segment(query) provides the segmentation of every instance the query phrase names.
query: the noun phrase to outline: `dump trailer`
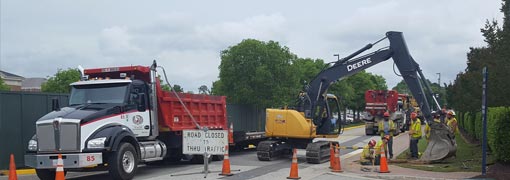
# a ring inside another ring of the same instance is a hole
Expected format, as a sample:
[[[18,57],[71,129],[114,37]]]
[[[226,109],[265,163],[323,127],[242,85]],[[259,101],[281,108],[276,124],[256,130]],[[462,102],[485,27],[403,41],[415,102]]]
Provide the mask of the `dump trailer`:
[[[192,130],[200,127],[212,130],[227,130],[226,97],[171,92],[162,90],[156,70],[157,66],[155,60],[151,67],[139,66],[132,66],[86,69],[82,72],[82,80],[71,84],[72,89],[69,99],[69,106],[60,108],[54,101],[54,110],[36,121],[36,133],[28,144],[28,151],[25,157],[25,165],[36,169],[37,176],[44,180],[55,179],[55,165],[58,154],[62,154],[65,171],[100,170],[108,170],[113,179],[132,179],[135,175],[138,164],[162,161],[179,161],[184,158],[199,163],[204,161],[203,155],[183,155],[182,150],[182,130]],[[210,159],[222,159],[222,156],[211,156]]]
[[[334,83],[391,58],[400,72],[411,93],[419,105],[425,120],[432,124],[431,139],[422,160],[429,161],[437,161],[450,157],[455,154],[456,148],[455,139],[446,126],[433,122],[431,114],[431,109],[427,98],[433,94],[427,83],[418,63],[413,59],[408,49],[402,32],[388,31],[383,38],[362,48],[355,52],[337,61],[331,63],[315,76],[303,89],[299,94],[294,107],[275,109],[266,109],[266,136],[270,139],[260,142],[257,148],[257,156],[259,160],[266,161],[271,160],[285,154],[289,154],[292,148],[306,149],[306,160],[310,163],[322,163],[329,160],[329,142],[322,139],[334,138],[330,141],[336,141],[341,132],[341,120],[333,115],[340,113],[338,99],[335,95],[328,93],[329,87]],[[389,46],[363,55],[359,55],[385,39],[389,39]],[[434,96],[432,96],[436,106],[440,108]]]
[[[379,128],[379,122],[384,120],[383,115],[386,111],[390,113],[390,119],[393,120],[397,130],[395,135],[399,134],[400,132],[405,130],[404,124],[407,122],[407,117],[403,108],[402,95],[398,94],[398,92],[394,90],[367,90],[365,93],[365,100],[366,104],[365,109],[365,115],[363,118],[365,122],[365,129],[366,135],[371,135],[378,134]]]

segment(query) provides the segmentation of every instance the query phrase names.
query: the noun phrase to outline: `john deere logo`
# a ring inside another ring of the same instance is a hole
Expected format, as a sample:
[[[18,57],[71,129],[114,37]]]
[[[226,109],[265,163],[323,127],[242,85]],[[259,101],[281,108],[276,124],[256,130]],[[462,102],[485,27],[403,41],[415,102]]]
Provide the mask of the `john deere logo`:
[[[138,115],[134,116],[133,116],[132,120],[134,124],[139,125],[143,123],[143,119],[142,116]]]

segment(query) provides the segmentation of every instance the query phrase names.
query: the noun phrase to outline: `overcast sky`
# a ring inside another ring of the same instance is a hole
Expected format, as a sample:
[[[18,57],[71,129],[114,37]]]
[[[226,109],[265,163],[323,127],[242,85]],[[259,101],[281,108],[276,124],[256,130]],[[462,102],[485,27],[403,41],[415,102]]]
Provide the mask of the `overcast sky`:
[[[487,19],[495,19],[501,22],[502,14],[499,10],[502,2],[498,0],[434,0],[420,1],[398,0],[387,1],[375,0],[353,1],[297,1],[293,0],[283,1],[266,0],[250,1],[226,1],[222,0],[206,1],[186,1],[154,0],[150,1],[112,0],[0,0],[0,27],[0,69],[26,77],[45,77],[53,75],[59,69],[75,68],[79,65],[88,68],[129,65],[144,65],[149,66],[153,59],[166,68],[171,83],[180,84],[187,91],[196,91],[199,86],[204,84],[210,87],[213,81],[218,79],[219,52],[238,43],[243,39],[252,38],[265,41],[272,40],[278,41],[300,57],[320,58],[328,62],[336,60],[333,54],[347,55],[366,45],[383,37],[386,32],[391,30],[404,32],[408,47],[413,57],[421,66],[426,77],[437,83],[437,73],[441,73],[441,81],[449,83],[454,79],[456,74],[466,69],[466,54],[470,47],[485,46],[480,31]],[[392,70],[393,64],[390,60],[371,67],[368,71],[385,77],[390,88],[401,80]],[[387,40],[377,47],[388,46]]]

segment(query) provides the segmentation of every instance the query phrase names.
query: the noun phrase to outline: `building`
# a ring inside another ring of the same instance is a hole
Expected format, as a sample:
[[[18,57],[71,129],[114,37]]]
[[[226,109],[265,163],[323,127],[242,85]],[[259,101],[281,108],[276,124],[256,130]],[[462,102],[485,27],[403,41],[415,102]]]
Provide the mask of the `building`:
[[[41,92],[41,85],[47,81],[47,79],[43,78],[25,78],[25,79],[22,83],[21,91],[37,92]]]
[[[11,89],[9,90],[14,91],[21,91],[22,83],[25,78],[21,76],[10,73],[0,70],[0,76],[6,85],[8,85]]]

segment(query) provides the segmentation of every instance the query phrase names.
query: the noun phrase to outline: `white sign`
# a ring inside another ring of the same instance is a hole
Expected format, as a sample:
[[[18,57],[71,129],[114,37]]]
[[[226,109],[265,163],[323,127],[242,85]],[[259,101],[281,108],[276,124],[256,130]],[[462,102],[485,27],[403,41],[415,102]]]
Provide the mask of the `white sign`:
[[[213,155],[221,155],[225,154],[225,148],[228,144],[228,130],[206,130],[208,131],[200,130],[183,130],[183,154],[203,154],[206,152]]]

